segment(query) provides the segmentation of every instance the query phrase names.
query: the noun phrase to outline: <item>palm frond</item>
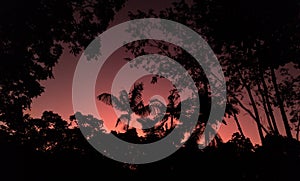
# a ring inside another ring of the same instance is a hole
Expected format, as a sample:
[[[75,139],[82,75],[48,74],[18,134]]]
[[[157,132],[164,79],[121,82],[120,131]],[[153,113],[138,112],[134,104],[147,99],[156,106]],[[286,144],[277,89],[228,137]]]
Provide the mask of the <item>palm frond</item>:
[[[122,99],[121,101],[121,96],[124,96],[120,93],[120,101],[117,97],[116,97],[108,93],[103,93],[98,96],[97,95],[97,99],[108,105],[113,107],[121,111],[128,111],[129,109],[129,107],[125,105],[127,105],[129,104],[125,104],[124,100]]]
[[[140,116],[145,117],[149,115],[150,115],[150,107],[148,106],[144,106],[143,102],[142,101],[138,103],[133,109],[134,113]]]
[[[99,95],[98,94],[97,99],[108,105],[112,106],[113,105],[112,100],[114,96],[108,93],[103,93]]]
[[[152,115],[156,115],[165,114],[166,112],[167,107],[164,103],[157,99],[153,99],[155,100],[151,100],[149,105],[146,106],[146,107],[148,106],[150,108],[150,112]]]
[[[121,121],[120,117],[119,119],[118,117],[115,127],[119,126],[118,125]]]
[[[142,102],[142,93],[144,88],[143,87],[143,83],[137,83],[135,84],[134,85],[133,90],[130,92],[129,97],[130,107],[133,108],[139,103]]]
[[[129,103],[129,96],[126,90],[122,90],[121,92],[120,90],[119,99],[120,103],[122,103],[124,111],[129,111],[130,108]]]
[[[122,114],[117,120],[115,127],[117,127],[121,121],[127,120],[125,121],[129,122],[131,118],[131,116],[129,114]]]

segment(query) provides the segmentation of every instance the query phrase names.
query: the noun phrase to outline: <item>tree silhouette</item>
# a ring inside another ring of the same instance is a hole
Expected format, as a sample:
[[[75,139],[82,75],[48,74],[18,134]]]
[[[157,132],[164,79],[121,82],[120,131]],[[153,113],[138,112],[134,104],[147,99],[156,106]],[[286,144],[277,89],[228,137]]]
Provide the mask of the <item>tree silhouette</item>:
[[[298,119],[292,119],[286,115],[287,108],[284,107],[288,100],[284,96],[285,92],[281,91],[279,87],[282,81],[277,78],[280,66],[288,66],[287,71],[290,71],[291,67],[287,63],[294,63],[297,71],[299,67],[299,62],[295,61],[299,58],[299,20],[298,16],[299,12],[299,4],[295,1],[289,1],[288,3],[272,2],[266,1],[262,3],[259,1],[253,1],[241,2],[233,0],[224,2],[210,1],[193,2],[187,3],[184,1],[173,3],[173,6],[157,13],[152,10],[148,12],[138,12],[129,14],[132,19],[148,17],[156,17],[168,19],[176,21],[188,26],[200,34],[209,44],[218,58],[227,78],[227,94],[232,97],[229,103],[246,113],[256,122],[261,141],[263,144],[265,135],[270,134],[279,134],[277,123],[280,120],[274,116],[274,112],[278,109],[285,127],[285,135],[291,139],[292,138],[290,125],[290,121]],[[137,56],[150,53],[156,48],[158,53],[171,57],[183,65],[189,72],[192,76],[200,92],[205,92],[208,96],[209,90],[202,71],[197,71],[198,67],[193,63],[192,58],[179,48],[169,44],[155,40],[149,40],[138,43],[133,43],[127,46],[135,57]],[[263,110],[265,114],[265,118],[268,124],[268,129],[264,124],[264,119],[258,110]],[[296,76],[293,81],[289,81],[288,84],[292,84],[297,80]],[[297,98],[292,100],[296,105]],[[225,114],[231,114],[230,111]],[[292,91],[297,90],[293,88]]]
[[[231,21],[231,26],[226,26],[225,31],[220,32],[226,35],[232,34],[234,31],[238,36],[234,35],[227,39],[228,45],[235,47],[245,55],[241,60],[244,60],[243,64],[247,66],[246,60],[250,60],[249,65],[252,69],[254,65],[258,65],[259,70],[255,72],[259,72],[260,82],[256,82],[256,84],[260,84],[269,75],[272,85],[272,92],[275,98],[285,127],[286,135],[290,138],[292,138],[288,119],[285,112],[284,106],[284,102],[281,97],[282,93],[278,89],[278,81],[275,72],[279,65],[283,65],[289,62],[295,62],[299,55],[299,51],[297,50],[298,28],[299,19],[296,14],[299,12],[299,5],[294,0],[287,3],[276,2],[276,3],[266,1],[262,3],[258,1],[253,1],[246,3],[240,3],[236,1],[231,1],[231,3],[223,4],[224,7],[229,6],[235,10],[231,12],[226,11],[229,8],[220,8],[221,12],[217,12],[224,15],[222,24],[215,24],[216,27],[221,27]],[[264,92],[267,102],[270,96],[270,92]],[[241,27],[248,28],[239,31]],[[276,130],[276,126],[273,121],[274,130]],[[273,110],[269,107],[270,114]],[[239,13],[239,17],[235,15]],[[218,31],[216,28],[214,32]],[[267,88],[265,85],[263,89]],[[219,35],[225,38],[225,36]]]
[[[145,130],[144,131],[148,134],[146,135],[150,137],[155,135],[158,137],[156,138],[162,137],[166,135],[173,130],[176,125],[173,124],[175,120],[179,121],[179,119],[180,115],[185,116],[184,113],[181,112],[181,108],[182,104],[188,102],[184,100],[180,100],[180,96],[177,89],[175,88],[169,91],[168,101],[167,106],[166,106],[160,102],[159,103],[159,104],[155,106],[157,109],[156,114],[163,114],[160,116],[158,116],[158,119],[161,118],[161,120],[155,120],[155,122],[160,124],[153,125],[155,126],[151,127],[147,127],[151,129]]]
[[[40,96],[44,92],[44,88],[39,82],[53,77],[52,69],[57,63],[64,49],[69,49],[71,54],[78,55],[82,49],[90,43],[98,33],[104,32],[114,15],[124,4],[125,0],[93,1],[39,1],[21,2],[13,0],[12,1],[1,2],[0,35],[1,33],[0,52],[1,61],[0,66],[0,83],[1,87],[0,91],[1,95],[0,102],[0,120],[7,122],[8,126],[15,130],[23,124],[18,123],[23,119],[23,111],[29,109],[33,98]]]
[[[241,125],[238,119],[237,114],[239,113],[239,109],[235,107],[234,108],[234,103],[230,102],[235,100],[229,99],[227,97],[227,102],[226,109],[228,110],[226,110],[228,118],[229,118],[233,117],[235,121],[239,132],[242,137],[246,137],[245,136],[242,129]]]
[[[65,174],[65,172],[72,173],[71,165],[64,167],[69,160],[67,158],[72,155],[76,155],[73,159],[79,156],[83,153],[92,152],[89,146],[78,128],[68,129],[69,122],[62,120],[60,116],[51,112],[44,112],[43,118],[33,118],[23,112],[30,109],[33,98],[40,96],[45,90],[41,82],[54,77],[52,70],[57,63],[60,57],[64,51],[68,51],[74,55],[78,55],[97,35],[105,30],[114,16],[115,12],[120,10],[126,0],[92,1],[74,0],[68,1],[18,1],[14,0],[9,1],[1,2],[0,11],[0,35],[1,39],[0,44],[0,95],[1,93],[0,102],[0,141],[1,146],[0,153],[5,157],[1,165],[1,180],[46,180],[52,177],[49,171],[55,169],[52,173]],[[66,159],[57,160],[61,155],[65,155]]]
[[[143,98],[142,100],[143,83],[135,83],[132,90],[129,94],[124,90],[123,89],[120,93],[119,99],[113,95],[112,95],[108,93],[103,93],[97,96],[98,99],[106,104],[114,107],[120,111],[125,112],[125,114],[123,114],[117,119],[115,127],[117,127],[119,123],[123,120],[127,121],[126,130],[128,131],[130,124],[131,119],[132,121],[132,115],[135,114],[142,117],[146,117],[150,115],[151,111],[155,112],[158,111],[162,111],[160,110],[156,109],[152,109],[151,110],[150,105],[144,105]],[[156,103],[162,106],[162,103],[158,100],[156,99],[151,102],[152,104]],[[144,120],[145,124],[147,121]],[[140,121],[142,121],[141,118]]]
[[[0,129],[1,179],[6,180],[40,180],[92,178],[101,176],[114,170],[114,177],[140,179],[145,177],[157,179],[157,175],[163,175],[170,179],[186,178],[198,176],[210,179],[229,180],[294,180],[298,178],[296,174],[300,165],[300,143],[292,138],[291,129],[292,123],[298,140],[300,131],[299,108],[299,20],[299,4],[294,0],[286,2],[277,1],[275,2],[254,0],[241,2],[236,0],[224,1],[215,1],[207,0],[188,3],[181,1],[158,13],[153,11],[147,12],[130,13],[131,18],[158,17],[177,21],[190,27],[202,35],[209,43],[218,57],[223,67],[227,82],[227,107],[225,116],[233,118],[236,123],[239,133],[234,133],[228,142],[223,142],[218,134],[208,147],[202,150],[198,150],[198,141],[208,141],[209,134],[201,138],[204,128],[210,129],[209,135],[215,132],[212,124],[207,124],[210,108],[210,87],[201,67],[197,67],[195,62],[189,54],[176,46],[154,40],[136,42],[126,45],[135,56],[148,54],[146,46],[156,48],[159,54],[166,55],[178,61],[190,73],[197,87],[201,106],[197,125],[190,138],[183,147],[169,157],[154,163],[138,165],[123,164],[109,159],[97,152],[87,141],[79,127],[89,134],[87,138],[97,140],[97,134],[105,132],[102,121],[90,115],[78,113],[70,116],[70,120],[63,120],[59,114],[46,110],[40,118],[33,118],[22,112],[30,107],[32,99],[42,94],[44,90],[40,82],[53,77],[52,69],[65,49],[69,48],[72,54],[76,55],[99,33],[105,30],[116,11],[124,5],[124,0],[94,1],[40,1],[20,2],[12,1],[3,2],[0,8],[1,19],[0,30],[1,37],[0,48],[0,94]],[[188,113],[181,111],[183,107],[190,107],[189,101],[182,100],[176,89],[170,91],[167,106],[158,100],[151,100],[149,105],[145,105],[143,99],[143,83],[136,83],[130,93],[121,90],[119,97],[105,93],[98,96],[99,100],[123,112],[116,122],[117,127],[122,120],[128,121],[124,133],[111,132],[120,138],[137,143],[150,143],[162,138],[179,122],[188,120]],[[242,115],[245,111],[256,124],[264,145],[253,146],[239,122],[249,120]],[[133,114],[139,115],[137,121],[141,123],[146,134],[144,137],[138,137],[136,129],[130,129],[130,121]],[[282,120],[285,127],[285,134],[281,133],[277,123]],[[160,76],[154,76],[152,82],[159,81]],[[148,118],[152,115],[159,115],[153,119]]]
[[[178,119],[180,114],[181,105],[180,102],[178,104],[178,100],[180,97],[177,91],[177,90],[172,89],[174,90],[172,90],[170,91],[170,95],[168,97],[167,113],[167,116],[166,114],[165,119],[168,119],[170,116],[171,121],[170,124],[170,128],[172,129],[174,125],[174,117]]]

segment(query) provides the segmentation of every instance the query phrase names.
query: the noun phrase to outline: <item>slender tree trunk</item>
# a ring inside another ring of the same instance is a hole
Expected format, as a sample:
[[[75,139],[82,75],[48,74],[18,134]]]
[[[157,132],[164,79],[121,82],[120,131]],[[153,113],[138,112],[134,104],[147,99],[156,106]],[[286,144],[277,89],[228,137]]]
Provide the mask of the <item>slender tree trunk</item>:
[[[274,133],[274,129],[271,121],[269,111],[266,104],[266,99],[264,93],[261,88],[259,84],[258,85],[258,90],[261,95],[263,107],[266,115],[267,121],[271,131],[273,132],[271,133]]]
[[[130,119],[128,119],[127,126],[126,127],[126,131],[128,131],[129,127]]]
[[[251,102],[252,108],[253,106],[254,116],[249,109],[245,109],[249,111],[250,115],[254,118],[257,125],[258,130],[262,145],[264,144],[264,142],[263,127],[260,120],[260,118],[256,104],[256,103],[253,96],[251,91],[251,87],[248,85],[241,72],[240,71],[240,70],[237,66],[237,71],[248,94],[249,98]],[[267,129],[266,131],[265,129],[266,133],[268,133]]]
[[[236,114],[234,112],[233,116],[236,123],[238,129],[242,137],[245,138],[245,137],[240,124]]]
[[[254,98],[250,89],[249,86],[246,86],[246,89],[252,105],[256,121],[259,134],[261,141],[262,144],[264,144],[264,137],[263,132],[261,126],[260,118],[256,104]]]
[[[248,113],[251,118],[258,124],[259,124],[261,128],[265,133],[269,134],[269,131],[259,122],[257,122],[257,120],[255,116],[251,111],[250,109],[246,108],[245,104],[244,106],[243,103],[236,98],[234,98],[243,110]]]
[[[273,113],[273,109],[272,109],[268,94],[268,88],[266,83],[264,79],[263,72],[262,75],[262,80],[264,95],[265,93],[265,98],[269,114],[269,115],[271,119],[274,131],[275,134],[278,135],[279,135],[278,127],[276,121],[275,117]]]
[[[290,127],[287,116],[286,115],[286,111],[285,113],[283,101],[281,98],[278,87],[276,78],[274,68],[272,67],[270,68],[271,72],[271,76],[273,85],[274,86],[275,94],[278,104],[281,114],[285,129],[286,133],[286,135],[288,138],[292,138],[291,130]]]
[[[173,127],[173,123],[174,119],[173,121],[174,118],[173,117],[175,116],[171,115],[171,124],[170,128],[172,129]]]

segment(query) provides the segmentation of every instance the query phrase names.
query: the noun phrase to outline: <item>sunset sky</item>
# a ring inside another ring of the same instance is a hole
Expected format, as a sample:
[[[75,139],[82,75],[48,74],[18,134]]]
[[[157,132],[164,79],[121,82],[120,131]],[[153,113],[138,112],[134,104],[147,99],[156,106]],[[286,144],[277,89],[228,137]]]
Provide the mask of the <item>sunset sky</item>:
[[[104,178],[115,179],[145,179],[156,180],[161,177],[170,180],[181,178],[202,178],[216,180],[289,180],[297,180],[300,164],[300,0],[279,1],[241,0],[220,1],[216,0],[59,0],[26,1],[10,0],[1,2],[0,11],[0,92],[0,137],[1,173],[0,180],[54,180],[58,178],[69,180]]]
[[[42,84],[45,88],[45,92],[38,98],[34,99],[30,114],[34,117],[40,117],[45,110],[52,111],[58,113],[66,120],[74,113],[72,105],[72,85],[73,75],[80,55],[75,57],[66,51],[65,50],[54,70],[54,77],[56,78],[42,82]],[[110,92],[110,86],[115,74],[126,62],[123,60],[124,56],[124,49],[118,49],[109,59],[101,72],[99,73],[95,91],[99,94],[106,92]],[[146,11],[149,9],[153,9],[158,11],[170,6],[170,1],[154,1],[148,2],[136,0],[129,0],[121,11],[117,13],[114,20],[110,26],[112,26],[128,20],[127,13],[129,10],[133,12],[137,10]],[[150,84],[145,82],[150,82],[150,77],[144,79],[145,83],[145,100],[154,95],[159,94],[166,99],[168,94],[168,91],[171,85],[168,80],[162,80],[157,84]],[[257,131],[256,123],[249,117],[242,112],[240,115],[242,127],[246,136],[250,138],[253,143],[259,143],[259,137]],[[111,128],[115,125],[116,117],[112,113],[111,115],[112,108],[97,101],[97,105],[101,115],[104,120],[107,127]],[[226,125],[222,125],[219,131],[219,133],[224,141],[227,141],[233,133],[238,131],[234,121],[232,120],[228,120]],[[278,127],[283,128],[280,121]]]

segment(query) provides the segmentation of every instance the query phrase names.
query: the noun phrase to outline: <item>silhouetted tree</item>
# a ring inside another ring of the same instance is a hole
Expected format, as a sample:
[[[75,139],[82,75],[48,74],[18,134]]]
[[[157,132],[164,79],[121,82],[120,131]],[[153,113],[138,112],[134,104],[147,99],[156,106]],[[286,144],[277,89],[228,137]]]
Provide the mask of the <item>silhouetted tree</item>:
[[[2,2],[0,8],[0,32],[1,36],[0,49],[0,59],[2,60],[0,64],[0,83],[1,87],[0,91],[1,95],[0,102],[0,120],[7,122],[7,126],[17,130],[23,124],[18,122],[23,119],[23,111],[29,109],[33,98],[40,96],[45,89],[39,82],[53,77],[52,69],[57,63],[64,49],[69,48],[71,54],[77,55],[93,40],[95,36],[105,30],[115,14],[123,5],[126,0],[93,1],[36,1],[38,0],[22,2],[13,0]]]
[[[126,120],[127,122],[126,129],[124,130],[129,130],[130,122],[132,119],[133,114],[143,117],[150,115],[151,111],[150,106],[148,105],[144,105],[143,98],[142,100],[143,83],[135,83],[132,90],[128,95],[125,90],[121,91],[120,94],[119,98],[115,97],[115,96],[108,93],[103,93],[96,97],[99,98],[97,99],[108,105],[112,106],[120,111],[125,112],[127,113],[121,115],[117,120],[115,126],[117,127],[120,122]],[[156,102],[161,105],[163,104],[158,100],[156,99],[152,102]],[[154,109],[151,110],[154,111]]]
[[[275,109],[279,109],[285,128],[286,135],[292,139],[290,124],[286,112],[284,94],[278,87],[280,84],[275,71],[281,66],[287,65],[290,61],[298,65],[297,59],[299,58],[299,20],[298,16],[299,12],[299,4],[295,1],[289,1],[289,3],[264,1],[263,3],[257,0],[242,2],[235,0],[225,2],[209,1],[196,1],[187,3],[184,1],[173,3],[173,6],[157,13],[152,10],[148,12],[138,12],[129,14],[132,19],[148,17],[158,17],[173,20],[188,26],[200,34],[209,44],[217,55],[224,70],[227,81],[227,93],[236,100],[230,102],[246,112],[256,123],[262,143],[266,134],[278,134],[278,129],[274,114]],[[206,76],[197,71],[198,67],[193,64],[192,58],[179,48],[169,44],[155,40],[137,42],[127,46],[133,54],[135,56],[151,53],[155,47],[158,49],[158,53],[171,57],[183,65],[190,73],[200,90],[205,93],[209,92],[205,86],[208,82],[202,77]],[[266,129],[262,122],[262,117],[259,112],[260,108],[265,112],[270,130]],[[156,82],[158,77],[154,77]]]
[[[170,116],[171,121],[170,124],[170,128],[172,129],[174,125],[174,117],[179,118],[181,105],[179,101],[178,103],[178,100],[180,97],[176,89],[174,90],[170,90],[170,96],[169,94],[168,99],[167,112],[166,110],[167,115],[166,115],[165,119],[168,119]]]
[[[239,113],[239,109],[234,106],[234,105],[235,104],[230,101],[234,101],[236,100],[228,99],[227,97],[227,103],[226,107],[227,117],[229,118],[233,117],[234,121],[235,120],[238,130],[239,131],[241,136],[244,137],[246,136],[244,134],[242,128],[238,119],[237,114]]]
[[[136,15],[130,14],[131,18],[158,17],[174,20],[189,26],[202,35],[210,44],[219,58],[226,74],[228,95],[226,115],[234,118],[240,133],[234,133],[231,139],[225,143],[217,136],[205,150],[199,150],[197,145],[204,128],[210,129],[209,133],[215,133],[212,124],[206,124],[210,109],[210,88],[203,72],[196,64],[192,57],[178,47],[154,40],[140,41],[158,49],[159,53],[173,58],[182,64],[192,75],[198,89],[201,105],[198,123],[186,145],[167,158],[151,164],[135,165],[119,163],[103,156],[89,144],[81,132],[79,126],[88,134],[88,139],[97,139],[97,134],[105,132],[102,122],[91,115],[75,114],[67,121],[51,111],[45,111],[41,118],[32,118],[27,114],[23,114],[23,110],[29,108],[33,97],[39,96],[43,91],[39,81],[53,77],[52,70],[65,46],[69,46],[73,54],[78,54],[81,48],[85,47],[96,34],[105,30],[115,11],[121,8],[124,1],[114,0],[110,1],[41,1],[21,2],[9,1],[0,6],[1,22],[0,31],[1,37],[0,48],[0,57],[5,60],[0,65],[0,131],[1,179],[20,180],[51,180],[59,178],[74,179],[82,178],[87,179],[115,171],[114,177],[127,178],[149,178],[157,179],[157,175],[163,175],[170,179],[175,179],[199,176],[222,180],[295,180],[300,163],[300,143],[290,137],[290,121],[295,125],[296,135],[298,139],[300,126],[299,115],[299,63],[297,59],[299,55],[299,4],[293,0],[284,3],[264,1],[213,1],[207,0],[188,3],[182,1],[157,14],[152,11],[148,13],[140,12]],[[145,118],[152,113],[166,110],[165,116],[152,128],[144,130],[146,134],[145,138],[138,137],[136,129],[130,129],[128,121],[125,133],[112,133],[123,139],[137,143],[152,142],[165,136],[167,129],[163,126],[170,120],[172,129],[174,120],[179,119],[180,114],[185,121],[188,114],[180,111],[181,106],[190,107],[188,101],[180,100],[176,92],[171,90],[167,107],[157,100],[145,106],[142,97],[143,84],[135,84],[131,93],[121,92],[119,97],[106,93],[99,95],[97,99],[128,113],[118,118],[129,121],[131,114],[140,115],[142,124],[152,120]],[[251,140],[244,135],[238,119],[242,109],[256,122],[264,144],[253,147]],[[279,135],[276,123],[278,119],[273,113],[279,109],[285,128],[287,138]],[[135,56],[150,53],[140,43],[128,45]],[[292,61],[297,73],[292,73],[290,67],[284,67]],[[266,115],[268,130],[263,123],[262,115]],[[157,82],[159,77],[154,75],[153,82]],[[260,114],[259,110],[263,110],[265,114]],[[123,103],[128,99],[128,104]],[[244,98],[246,94],[250,98]],[[117,120],[117,126],[121,120]]]

